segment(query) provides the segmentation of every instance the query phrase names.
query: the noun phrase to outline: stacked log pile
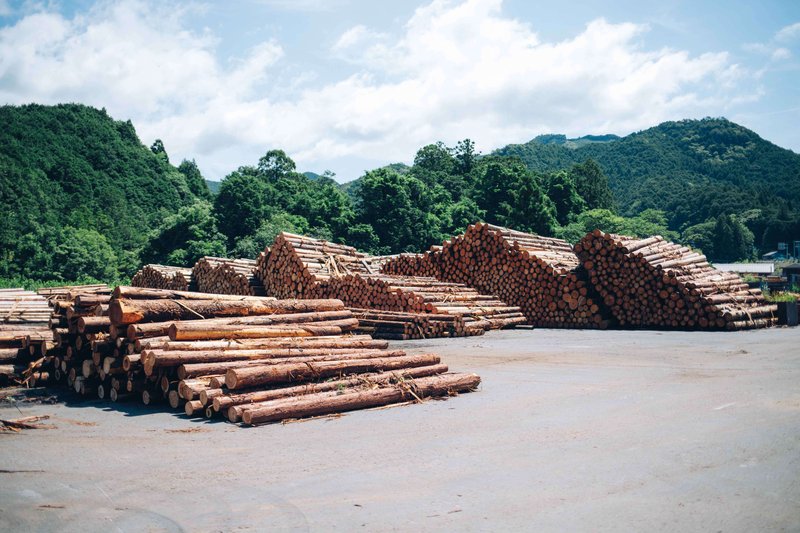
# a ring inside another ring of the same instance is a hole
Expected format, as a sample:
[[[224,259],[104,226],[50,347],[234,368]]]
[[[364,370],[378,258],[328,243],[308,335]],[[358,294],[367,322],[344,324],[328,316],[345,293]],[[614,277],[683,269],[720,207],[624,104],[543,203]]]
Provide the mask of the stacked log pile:
[[[197,289],[191,268],[187,268],[152,264],[148,264],[138,271],[131,280],[131,285],[137,287],[154,288],[187,291]]]
[[[450,314],[422,313],[411,313],[391,311],[383,311],[371,309],[350,308],[354,316],[359,322],[356,332],[368,334],[377,339],[402,340],[434,338],[453,336],[458,336],[455,332],[469,331],[464,322],[463,316]],[[479,334],[483,332],[482,327],[475,333]]]
[[[53,380],[65,382],[79,394],[119,401],[140,399],[144,404],[166,403],[191,415],[224,416],[233,421],[253,424],[340,412],[474,390],[480,380],[473,374],[450,374],[435,354],[410,355],[398,350],[389,350],[387,341],[350,333],[360,324],[339,300],[278,300],[274,298],[224,295],[118,286],[112,294],[66,291],[52,296],[54,344],[48,371]]]
[[[36,369],[40,367],[49,345],[42,351],[42,346],[50,337],[49,326],[50,310],[46,299],[33,292],[18,288],[0,289],[0,385],[18,383],[32,383],[36,379],[30,377]]]
[[[368,255],[359,252],[352,247],[294,234],[283,232],[277,236],[271,249],[259,257],[256,267],[256,274],[262,282],[268,294],[280,298],[323,298],[328,294],[327,283],[331,278],[357,273],[368,274],[378,272],[371,267]]]
[[[476,290],[457,283],[443,282],[434,278],[386,275],[378,272],[379,266],[386,258],[374,259],[348,246],[331,243],[297,235],[282,233],[277,237],[269,255],[260,260],[256,269],[268,293],[283,298],[338,298],[350,307],[388,312],[446,315],[455,317],[443,328],[436,326],[427,329],[432,334],[459,336],[482,333],[487,330],[513,326],[526,321],[519,309],[489,295],[481,295]],[[405,330],[415,329],[395,324],[386,324],[384,328],[374,328],[376,333],[384,332],[388,335],[413,336]],[[365,327],[375,327],[374,321],[399,322],[395,319],[365,318]],[[443,319],[430,319],[439,322]]]
[[[750,289],[737,274],[718,271],[711,266],[703,255],[658,236],[642,239],[605,233],[596,230],[584,237],[575,248],[590,276],[592,282],[621,326],[657,328],[720,329],[733,330],[766,327],[775,324],[777,307],[768,304],[759,289]]]
[[[586,274],[572,248],[566,241],[534,235],[484,223],[468,226],[466,232],[423,254],[415,255],[404,254],[391,259],[383,265],[383,272],[394,275],[424,275],[473,287],[482,294],[495,295],[498,299],[520,307],[529,324],[540,327],[577,328],[607,328],[609,322],[593,293]]]
[[[113,352],[109,339],[108,305],[110,298],[110,289],[104,285],[92,285],[88,286],[74,286],[40,289],[39,294],[47,296],[52,312],[49,323],[50,329],[50,340],[44,341],[39,348],[42,355],[41,364],[33,378],[38,382],[65,382],[81,394],[93,396],[97,390],[98,374],[102,374],[102,359]],[[31,349],[35,350],[35,343],[31,342]]]
[[[247,259],[229,259],[213,257],[203,257],[197,262],[192,270],[198,291],[207,293],[252,296],[264,296],[266,292],[261,281],[256,275],[255,268],[258,261]]]

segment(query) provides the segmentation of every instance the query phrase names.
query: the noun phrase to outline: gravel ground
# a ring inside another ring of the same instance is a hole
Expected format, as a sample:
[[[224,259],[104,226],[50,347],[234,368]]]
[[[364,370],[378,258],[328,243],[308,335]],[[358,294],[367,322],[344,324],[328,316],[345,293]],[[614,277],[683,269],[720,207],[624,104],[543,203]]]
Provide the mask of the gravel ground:
[[[763,531],[800,529],[800,328],[732,333],[528,330],[495,332],[482,337],[396,343],[411,352],[438,352],[453,370],[476,372],[484,379],[479,391],[443,401],[351,413],[340,417],[248,428],[201,420],[138,405],[83,401],[67,395],[57,404],[3,403],[0,418],[48,414],[55,429],[0,433],[0,531],[412,531],[532,531]]]

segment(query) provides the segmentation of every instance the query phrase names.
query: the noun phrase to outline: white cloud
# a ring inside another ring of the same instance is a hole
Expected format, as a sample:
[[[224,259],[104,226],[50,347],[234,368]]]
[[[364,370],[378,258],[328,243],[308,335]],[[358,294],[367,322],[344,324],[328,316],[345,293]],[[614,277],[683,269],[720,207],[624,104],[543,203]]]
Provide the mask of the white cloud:
[[[460,3],[438,0],[417,9],[396,38],[359,25],[341,34],[330,52],[357,66],[359,73],[302,84],[288,96],[270,96],[287,57],[279,44],[269,39],[235,60],[219,58],[214,35],[187,30],[184,10],[168,5],[161,7],[134,1],[100,4],[86,14],[70,20],[51,12],[35,13],[0,31],[0,101],[13,103],[78,101],[105,108],[118,119],[132,118],[145,144],[162,137],[173,160],[193,156],[210,177],[218,178],[242,164],[253,164],[268,148],[284,147],[303,168],[325,168],[330,162],[345,160],[387,162],[411,159],[420,146],[440,140],[450,144],[470,136],[484,152],[510,142],[522,142],[541,132],[561,132],[571,135],[599,132],[627,133],[670,119],[717,114],[731,103],[748,96],[736,91],[742,73],[725,53],[691,54],[671,49],[645,50],[639,40],[648,27],[595,20],[572,38],[558,42],[542,41],[530,25],[503,15],[499,0],[470,0]]]
[[[782,42],[787,42],[791,41],[800,36],[800,22],[798,22],[784,27],[775,34],[775,40]]]

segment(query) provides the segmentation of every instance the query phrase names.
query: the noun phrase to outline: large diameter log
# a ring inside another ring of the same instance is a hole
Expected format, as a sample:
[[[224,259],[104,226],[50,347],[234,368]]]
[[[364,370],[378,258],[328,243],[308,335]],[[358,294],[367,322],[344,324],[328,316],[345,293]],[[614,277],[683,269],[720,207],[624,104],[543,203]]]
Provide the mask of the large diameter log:
[[[85,316],[78,319],[77,324],[78,332],[84,334],[102,332],[106,332],[110,329],[111,322],[109,317]]]
[[[338,335],[358,327],[358,320],[354,318],[338,321],[325,322],[316,324],[272,326],[219,326],[205,330],[201,330],[186,327],[186,323],[174,322],[169,330],[169,336],[172,341],[183,340],[203,340],[226,339],[259,338],[292,337],[308,337]]]
[[[336,390],[361,385],[370,385],[401,381],[406,379],[431,376],[447,372],[449,367],[445,364],[437,364],[428,366],[402,369],[397,371],[377,373],[367,373],[343,379],[286,387],[235,394],[226,394],[224,389],[217,389],[221,392],[211,396],[214,410],[220,411],[228,408],[228,417],[231,422],[238,422],[243,410],[260,406],[258,404],[283,398]]]
[[[114,299],[138,299],[153,300],[158,299],[181,300],[208,300],[222,297],[227,300],[234,300],[247,301],[251,300],[262,301],[273,301],[277,299],[271,297],[251,296],[223,295],[212,293],[146,288],[126,286],[119,286],[114,289]]]
[[[345,335],[343,336],[313,337],[284,337],[261,339],[244,339],[201,341],[167,341],[162,343],[150,344],[149,348],[156,349],[190,351],[220,350],[229,349],[263,349],[286,348],[359,348],[383,349],[388,347],[388,342],[384,340],[374,340],[368,335]],[[142,342],[142,348],[148,347],[146,342]]]
[[[331,322],[340,320],[353,318],[353,314],[348,310],[340,310],[336,311],[308,312],[301,313],[263,315],[228,318],[220,318],[201,320],[194,320],[185,322],[182,326],[187,330],[195,329],[197,330],[210,329],[219,326],[233,327],[234,326],[260,326],[301,323],[320,322]]]
[[[149,322],[161,322],[173,320],[195,320],[199,318],[226,317],[273,314],[278,313],[294,313],[343,310],[344,306],[340,300],[327,299],[323,300],[236,300],[226,299],[177,301],[173,300],[129,300],[122,299],[112,301],[109,307],[109,313],[112,323],[116,325],[131,324],[144,321]]]
[[[303,364],[311,362],[328,361],[344,361],[353,360],[376,359],[405,356],[407,354],[402,350],[360,350],[349,353],[343,353],[327,355],[323,355],[284,357],[274,357],[258,359],[250,359],[205,363],[186,363],[178,366],[177,374],[180,379],[184,379],[223,373],[235,368],[254,367],[270,365],[293,364]],[[150,372],[154,372],[151,367]]]
[[[145,372],[149,375],[148,368],[170,367],[188,363],[210,363],[217,362],[296,357],[310,356],[367,353],[372,353],[384,351],[379,349],[356,349],[347,347],[339,348],[285,348],[242,350],[186,351],[170,350],[147,350],[143,352]]]
[[[323,393],[312,394],[298,398],[289,398],[275,401],[272,405],[244,411],[242,419],[245,424],[252,425],[287,419],[308,417],[375,407],[430,397],[443,396],[476,389],[480,383],[480,377],[475,374],[446,374],[416,379],[402,385],[391,385],[383,388]]]
[[[386,358],[340,361],[296,363],[230,369],[226,372],[225,383],[228,388],[233,390],[248,387],[272,383],[287,383],[297,381],[307,381],[313,379],[320,379],[346,373],[353,373],[398,370],[397,369],[432,365],[440,363],[440,358],[433,354],[416,355]]]

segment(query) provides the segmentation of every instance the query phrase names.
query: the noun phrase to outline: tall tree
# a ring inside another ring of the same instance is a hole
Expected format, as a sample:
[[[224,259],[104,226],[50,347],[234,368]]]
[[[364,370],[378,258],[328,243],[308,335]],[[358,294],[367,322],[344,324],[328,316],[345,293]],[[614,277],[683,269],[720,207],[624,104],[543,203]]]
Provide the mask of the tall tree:
[[[603,172],[600,166],[592,159],[587,159],[585,162],[573,165],[569,172],[574,179],[578,194],[582,197],[586,204],[586,209],[606,209],[613,210],[614,206],[613,195],[608,183],[608,178]]]

